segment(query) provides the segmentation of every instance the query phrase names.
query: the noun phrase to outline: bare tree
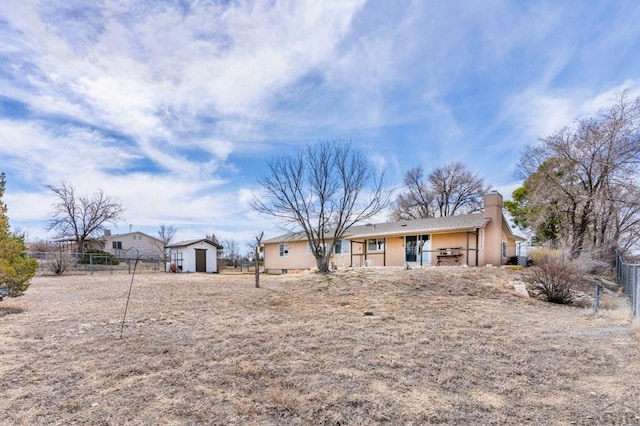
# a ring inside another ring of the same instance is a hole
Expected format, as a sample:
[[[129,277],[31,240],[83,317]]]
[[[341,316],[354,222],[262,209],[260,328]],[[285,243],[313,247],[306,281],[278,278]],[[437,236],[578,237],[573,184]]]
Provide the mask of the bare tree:
[[[237,268],[238,264],[241,259],[240,250],[238,243],[234,240],[228,239],[224,241],[224,257],[229,260],[234,268]]]
[[[177,232],[177,228],[172,225],[167,225],[163,223],[159,225],[159,228],[157,233],[159,241],[162,241],[162,247],[157,248],[162,251],[163,260],[165,263],[168,261],[167,252],[167,248],[171,243],[175,237]]]
[[[470,213],[482,210],[483,204],[483,197],[490,189],[477,174],[469,171],[463,163],[459,162],[455,162],[436,168],[429,176],[429,180],[434,193],[437,210],[439,216],[449,216]]]
[[[273,216],[280,221],[285,229],[292,231],[301,229],[308,241],[320,272],[324,273],[329,272],[329,263],[335,241],[340,240],[353,225],[372,217],[388,205],[389,193],[383,187],[383,174],[376,174],[372,166],[363,153],[352,148],[350,143],[338,140],[331,142],[323,142],[316,145],[309,144],[296,153],[282,156],[268,162],[269,173],[257,182],[263,191],[252,202],[253,208],[259,212]]]
[[[407,172],[403,181],[405,192],[398,195],[391,212],[391,217],[395,220],[410,220],[435,216],[435,195],[424,175],[424,171],[421,167],[416,167]]]
[[[395,220],[413,219],[470,213],[481,210],[483,206],[483,195],[490,190],[490,186],[485,185],[482,178],[468,170],[462,162],[454,162],[434,169],[426,178],[422,167],[417,167],[409,170],[405,176],[404,183],[405,192],[401,193],[396,199],[390,216]]]
[[[554,224],[555,237],[569,250],[572,258],[578,258],[585,249],[608,250],[613,247],[627,249],[640,240],[640,126],[640,97],[630,102],[624,92],[610,108],[604,109],[593,117],[578,120],[573,127],[566,127],[547,137],[541,138],[539,144],[525,149],[519,163],[520,177],[524,179],[524,184],[509,211],[519,216],[523,223],[532,227],[538,236],[545,234],[539,231],[550,223]]]
[[[51,218],[48,222],[47,229],[58,231],[60,237],[66,237],[73,238],[77,244],[80,251],[84,253],[86,241],[91,238],[95,238],[102,235],[106,224],[122,221],[124,209],[121,204],[116,198],[106,195],[101,189],[89,196],[83,195],[76,196],[74,187],[64,182],[56,185],[48,185],[44,187],[57,197],[58,201],[52,206]]]
[[[158,237],[163,243],[163,249],[166,249],[167,246],[171,244],[177,232],[177,228],[172,225],[167,225],[163,223],[159,225],[159,228],[157,233]]]
[[[211,234],[207,234],[206,233],[205,238],[217,244],[221,244],[220,243],[216,235],[212,232]]]

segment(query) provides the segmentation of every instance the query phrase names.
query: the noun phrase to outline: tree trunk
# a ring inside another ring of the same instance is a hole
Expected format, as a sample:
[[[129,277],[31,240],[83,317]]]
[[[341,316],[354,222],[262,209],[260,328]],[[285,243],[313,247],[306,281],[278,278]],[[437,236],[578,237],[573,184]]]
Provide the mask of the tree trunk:
[[[264,231],[263,231],[254,239],[256,240],[255,253],[255,286],[256,288],[260,288],[259,282],[260,270],[259,272],[260,254],[262,244],[262,240],[264,235]]]
[[[330,272],[329,263],[329,256],[320,256],[316,257],[316,263],[320,273],[326,273]]]
[[[259,274],[260,276],[259,267],[259,263],[260,262],[256,261],[255,268],[255,273],[254,271],[255,277],[255,288],[260,288],[259,281]]]

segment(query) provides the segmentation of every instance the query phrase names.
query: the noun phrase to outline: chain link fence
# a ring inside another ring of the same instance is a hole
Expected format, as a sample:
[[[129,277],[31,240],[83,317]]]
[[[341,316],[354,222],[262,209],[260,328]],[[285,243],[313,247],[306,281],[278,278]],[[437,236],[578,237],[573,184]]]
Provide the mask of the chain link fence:
[[[136,255],[125,257],[116,257],[107,253],[103,254],[99,253],[74,253],[62,251],[52,251],[50,252],[27,252],[28,256],[37,260],[38,264],[37,275],[89,274],[100,273],[131,273],[133,269],[136,259]],[[159,257],[147,256],[140,256],[138,260],[137,273],[142,272],[165,272],[165,260]]]
[[[631,300],[633,311],[633,315],[636,317],[640,316],[640,264],[636,263],[629,263],[625,262],[621,255],[616,252],[616,273],[617,283],[623,287],[624,292]]]

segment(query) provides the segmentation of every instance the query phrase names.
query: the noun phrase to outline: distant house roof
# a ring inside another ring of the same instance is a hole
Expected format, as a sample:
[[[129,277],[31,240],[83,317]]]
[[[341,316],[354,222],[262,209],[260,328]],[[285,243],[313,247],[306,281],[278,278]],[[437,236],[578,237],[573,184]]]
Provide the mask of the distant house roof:
[[[143,235],[154,240],[160,241],[163,241],[156,237],[155,237],[140,231],[132,231],[134,232],[130,232],[121,234],[114,234],[102,237],[105,238],[103,239],[110,240],[125,237],[131,235]]]
[[[179,242],[168,245],[167,248],[177,248],[184,247],[203,242],[216,247],[218,249],[223,249],[223,246],[218,243],[213,241],[206,238],[203,238],[199,239],[183,241]]]

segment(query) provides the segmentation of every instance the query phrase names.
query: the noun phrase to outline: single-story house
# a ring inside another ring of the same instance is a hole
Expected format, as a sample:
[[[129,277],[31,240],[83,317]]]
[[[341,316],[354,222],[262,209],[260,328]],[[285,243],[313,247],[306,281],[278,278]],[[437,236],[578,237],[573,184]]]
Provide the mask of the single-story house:
[[[110,231],[105,231],[105,251],[109,252],[118,258],[133,257],[137,255],[144,258],[162,259],[164,256],[164,244],[162,240],[147,234],[138,231],[121,234],[111,235]]]
[[[166,246],[169,252],[169,263],[167,270],[173,272],[202,272],[213,273],[218,272],[218,267],[217,263],[218,251],[223,249],[222,245],[205,238],[195,240],[185,241]]]
[[[355,266],[406,266],[468,265],[472,266],[499,265],[504,264],[508,258],[516,255],[516,243],[525,239],[514,234],[503,214],[503,198],[498,192],[492,191],[484,196],[484,212],[452,216],[360,225],[351,227],[340,241],[335,242],[331,262],[332,268]],[[264,267],[267,272],[286,272],[292,270],[310,269],[317,266],[304,232],[298,232],[281,235],[264,241]]]

